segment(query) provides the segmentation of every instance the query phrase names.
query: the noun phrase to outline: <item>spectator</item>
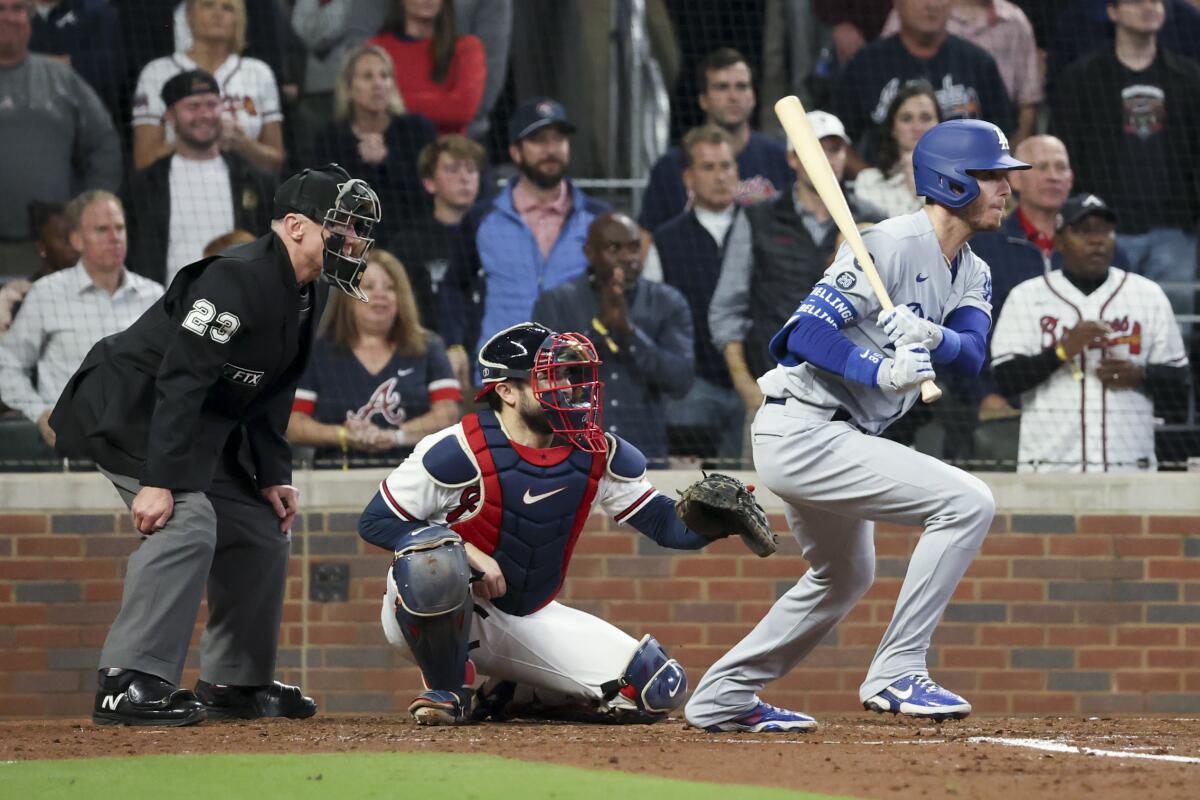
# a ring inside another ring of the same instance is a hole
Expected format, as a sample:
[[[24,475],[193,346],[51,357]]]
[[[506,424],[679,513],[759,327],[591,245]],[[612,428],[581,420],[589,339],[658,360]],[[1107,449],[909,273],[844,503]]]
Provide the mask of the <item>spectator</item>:
[[[767,345],[822,276],[839,234],[835,224],[793,151],[786,155],[796,177],[792,193],[746,209],[750,232],[748,242],[736,237],[728,243],[723,268],[708,311],[708,320],[714,346],[724,355],[733,383],[748,412],[756,411],[763,401],[755,379],[775,366]],[[809,111],[808,118],[823,147],[835,175],[841,180],[845,169],[849,139],[839,119],[824,111]],[[860,202],[848,188],[845,196],[855,219],[860,222],[876,222],[884,217],[879,210]]]
[[[812,0],[813,13],[817,20],[829,27],[838,63],[845,65],[865,46],[878,38],[893,6],[892,0]]]
[[[0,276],[28,275],[39,268],[39,261],[27,222],[27,209],[31,201],[65,202],[79,189],[117,190],[122,175],[120,143],[108,112],[94,92],[72,68],[52,58],[28,53],[31,34],[32,0],[0,0],[0,148],[5,156],[0,176]]]
[[[1196,241],[1194,230],[1200,211],[1200,160],[1200,64],[1157,47],[1156,37],[1164,22],[1162,2],[1125,2],[1108,3],[1108,13],[1116,27],[1115,43],[1080,59],[1061,76],[1052,101],[1051,130],[1064,141],[1075,162],[1078,189],[1104,197],[1120,215],[1118,242],[1130,260],[1132,271],[1158,282],[1193,282],[1196,277]],[[1172,287],[1166,290],[1177,313],[1190,314],[1194,303],[1192,288]]]
[[[354,175],[367,180],[379,196],[384,215],[377,237],[380,247],[390,246],[391,235],[405,219],[426,212],[427,203],[416,169],[417,157],[422,147],[435,139],[434,125],[422,115],[406,113],[404,104],[396,88],[392,60],[382,47],[365,45],[352,51],[343,64],[337,80],[334,121],[318,134],[314,142],[311,163],[338,163]]]
[[[347,459],[350,449],[377,455],[392,464],[403,458],[422,437],[456,423],[460,415],[461,392],[440,337],[420,325],[413,293],[403,265],[387,251],[372,250],[360,287],[370,300],[365,304],[340,295],[333,297],[307,367],[299,383],[288,427],[288,438],[293,444],[315,446],[317,458]]]
[[[992,344],[992,364],[996,382],[1004,394],[1021,396],[1023,407],[1018,448],[1019,472],[1155,470],[1154,416],[1186,404],[1189,378],[1188,363],[1176,320],[1164,291],[1151,281],[1111,266],[1118,215],[1095,195],[1075,195],[1062,207],[1054,245],[1062,255],[1062,269],[1018,284],[999,319]]]
[[[221,122],[220,148],[224,151],[234,153],[266,171],[277,172],[285,158],[282,134],[282,115],[278,88],[274,74],[267,64],[257,59],[242,56],[246,37],[246,13],[244,0],[186,0],[186,11],[193,38],[190,48],[149,62],[142,70],[137,82],[133,104],[134,167],[142,170],[175,150],[176,133],[169,124],[164,124],[166,108],[160,100],[165,83],[179,73],[198,69],[209,73],[217,80],[224,106]]]
[[[446,134],[422,148],[417,165],[424,190],[432,196],[433,214],[409,219],[399,233],[395,249],[407,270],[423,325],[439,333],[448,346],[448,353],[456,375],[463,387],[471,386],[469,349],[474,346],[479,317],[477,275],[477,259],[473,257],[462,222],[479,194],[481,171],[485,164],[485,152],[479,144],[459,134]]]
[[[707,55],[696,70],[699,88],[698,103],[705,115],[705,123],[723,127],[733,138],[740,180],[737,190],[737,201],[744,205],[773,197],[785,187],[790,178],[784,149],[778,142],[750,129],[750,122],[756,103],[752,74],[746,59],[735,50],[723,47]],[[683,157],[678,147],[674,147],[657,161],[651,171],[638,221],[642,228],[652,233],[663,223],[679,214],[690,202],[682,181]]]
[[[661,264],[659,271],[665,283],[678,289],[688,301],[695,338],[695,380],[686,398],[671,405],[668,428],[672,439],[671,453],[739,459],[742,448],[742,427],[728,422],[743,419],[745,411],[739,394],[735,391],[722,354],[713,345],[708,322],[708,311],[723,265],[728,243],[734,238],[749,241],[748,222],[734,200],[738,177],[732,137],[722,128],[711,124],[689,130],[682,140],[681,152],[684,160],[683,181],[693,199],[691,207],[658,228],[648,257]]]
[[[203,248],[211,239],[238,226],[260,234],[269,229],[275,179],[232,151],[222,151],[222,106],[219,86],[213,76],[196,69],[175,74],[163,85],[161,98],[167,120],[177,136],[173,151],[131,176],[128,203],[131,213],[131,269],[144,276],[169,286],[180,269],[202,257]]]
[[[64,206],[58,203],[46,203],[34,201],[29,204],[30,229],[35,235],[35,246],[43,265],[28,279],[20,278],[9,281],[0,286],[0,334],[6,332],[33,282],[44,276],[72,266],[78,262],[80,254],[70,245]]]
[[[569,135],[576,130],[567,117],[565,108],[554,99],[535,98],[517,107],[509,121],[509,154],[519,173],[501,193],[480,210],[478,219],[468,217],[475,232],[475,243],[485,287],[480,336],[475,352],[494,334],[529,318],[539,293],[581,275],[588,267],[583,248],[591,222],[609,206],[586,195],[565,176],[571,156]]]
[[[878,133],[878,146],[875,165],[859,172],[854,184],[857,197],[876,206],[888,217],[911,213],[923,206],[923,200],[916,196],[912,157],[917,142],[926,131],[943,120],[934,89],[926,83],[916,81],[901,88],[892,101]]]
[[[483,52],[487,59],[487,79],[483,87],[483,97],[473,119],[467,127],[467,135],[481,142],[491,128],[491,114],[508,78],[508,50],[512,43],[513,0],[458,0],[453,6],[458,13],[458,29],[477,38],[483,43]]]
[[[882,38],[862,48],[846,67],[835,87],[831,109],[843,122],[861,157],[870,161],[875,155],[877,126],[883,121],[894,95],[907,83],[922,79],[935,87],[943,119],[972,118],[990,120],[1008,133],[1015,129],[1013,109],[995,60],[983,49],[947,32],[951,0],[894,0],[901,29],[898,34]],[[856,174],[866,164],[852,154],[849,173]]]
[[[664,467],[668,454],[666,424],[674,412],[674,403],[668,399],[685,397],[693,381],[693,329],[687,300],[672,286],[641,280],[640,233],[637,225],[623,214],[605,213],[591,223],[584,249],[589,272],[544,293],[533,308],[533,318],[550,329],[581,331],[595,342],[602,361],[601,376],[604,386],[604,429],[633,443],[652,463]]]
[[[291,26],[306,49],[303,85],[295,116],[288,121],[301,130],[296,136],[304,151],[310,148],[314,135],[334,120],[334,98],[339,76],[350,52],[381,29],[388,7],[387,0],[295,0],[291,15]]]
[[[126,252],[125,218],[119,199],[105,190],[92,190],[79,195],[67,207],[71,244],[80,254],[78,265],[42,278],[32,286],[9,331],[0,342],[0,398],[37,424],[47,445],[53,446],[54,436],[46,421],[63,388],[90,349],[99,339],[125,329],[162,295],[163,287],[124,268]]]
[[[381,33],[368,41],[387,50],[395,65],[395,79],[405,105],[411,112],[427,116],[437,127],[438,133],[465,133],[468,125],[475,117],[483,96],[487,75],[484,49],[481,41],[473,35],[458,36],[454,0],[393,0],[393,4]]]
[[[1017,109],[1017,126],[1012,138],[1014,146],[1033,134],[1036,126],[1038,106],[1044,98],[1044,85],[1033,28],[1029,19],[1021,8],[1009,0],[954,0],[946,30],[972,43],[987,51],[995,60],[1009,97]],[[899,20],[894,10],[884,26],[882,35],[889,36],[899,32]]]
[[[118,10],[105,0],[35,0],[30,51],[58,58],[69,65],[90,85],[110,111],[121,108],[127,70],[124,40]]]
[[[255,241],[256,237],[248,231],[238,228],[217,237],[210,241],[204,248],[202,257],[207,258],[222,254],[227,249]]]

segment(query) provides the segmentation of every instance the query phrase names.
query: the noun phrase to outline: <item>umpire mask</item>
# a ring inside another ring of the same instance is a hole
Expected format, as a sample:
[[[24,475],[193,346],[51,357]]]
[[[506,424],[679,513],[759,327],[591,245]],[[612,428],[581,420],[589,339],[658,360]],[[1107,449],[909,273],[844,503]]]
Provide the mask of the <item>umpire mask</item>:
[[[304,170],[281,185],[275,196],[276,218],[290,212],[303,214],[322,226],[324,240],[323,277],[345,293],[363,302],[368,299],[359,286],[366,267],[367,256],[374,243],[373,230],[382,217],[379,198],[366,181],[353,178],[338,164],[330,164],[323,167]]]

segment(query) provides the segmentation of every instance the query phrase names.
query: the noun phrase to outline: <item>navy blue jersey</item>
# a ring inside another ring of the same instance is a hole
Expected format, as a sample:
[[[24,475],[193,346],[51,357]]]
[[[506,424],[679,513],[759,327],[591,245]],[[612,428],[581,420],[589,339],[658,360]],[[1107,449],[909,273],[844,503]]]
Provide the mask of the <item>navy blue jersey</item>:
[[[311,359],[298,385],[292,410],[311,415],[316,421],[326,424],[341,424],[350,419],[361,419],[383,428],[399,428],[405,420],[427,414],[437,400],[462,401],[461,391],[447,356],[445,345],[439,336],[427,331],[427,347],[425,355],[414,356],[395,355],[379,373],[371,373],[352,352],[323,337],[315,342]]]

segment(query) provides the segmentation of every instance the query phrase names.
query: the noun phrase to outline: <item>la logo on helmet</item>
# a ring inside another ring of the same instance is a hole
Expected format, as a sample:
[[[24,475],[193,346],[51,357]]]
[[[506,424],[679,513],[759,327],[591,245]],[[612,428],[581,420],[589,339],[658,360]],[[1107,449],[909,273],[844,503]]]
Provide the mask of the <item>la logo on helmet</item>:
[[[1003,131],[996,126],[994,126],[998,138],[999,144],[1002,150],[1006,151],[1010,150],[1009,142]]]

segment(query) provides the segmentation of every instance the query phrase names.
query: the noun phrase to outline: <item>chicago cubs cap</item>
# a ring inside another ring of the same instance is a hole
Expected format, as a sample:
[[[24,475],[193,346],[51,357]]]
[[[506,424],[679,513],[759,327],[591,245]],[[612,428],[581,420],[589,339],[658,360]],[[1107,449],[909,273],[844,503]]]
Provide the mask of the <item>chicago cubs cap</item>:
[[[829,136],[836,136],[848,144],[852,143],[840,119],[831,113],[819,110],[813,110],[806,113],[808,120],[819,140]],[[795,151],[790,139],[787,142],[787,148],[789,152]]]
[[[201,94],[214,94],[221,95],[220,86],[211,74],[202,70],[196,69],[182,72],[174,76],[163,85],[160,95],[167,108],[171,107],[177,102],[188,97]]]
[[[518,106],[510,118],[508,129],[509,143],[513,144],[545,127],[553,125],[558,127],[566,134],[574,133],[576,128],[569,120],[564,106],[554,99],[547,97],[536,97]]]
[[[1056,218],[1056,230],[1060,231],[1065,227],[1076,224],[1089,216],[1096,215],[1104,218],[1116,225],[1119,220],[1117,212],[1108,205],[1104,200],[1093,194],[1078,194],[1069,198],[1061,208]]]

